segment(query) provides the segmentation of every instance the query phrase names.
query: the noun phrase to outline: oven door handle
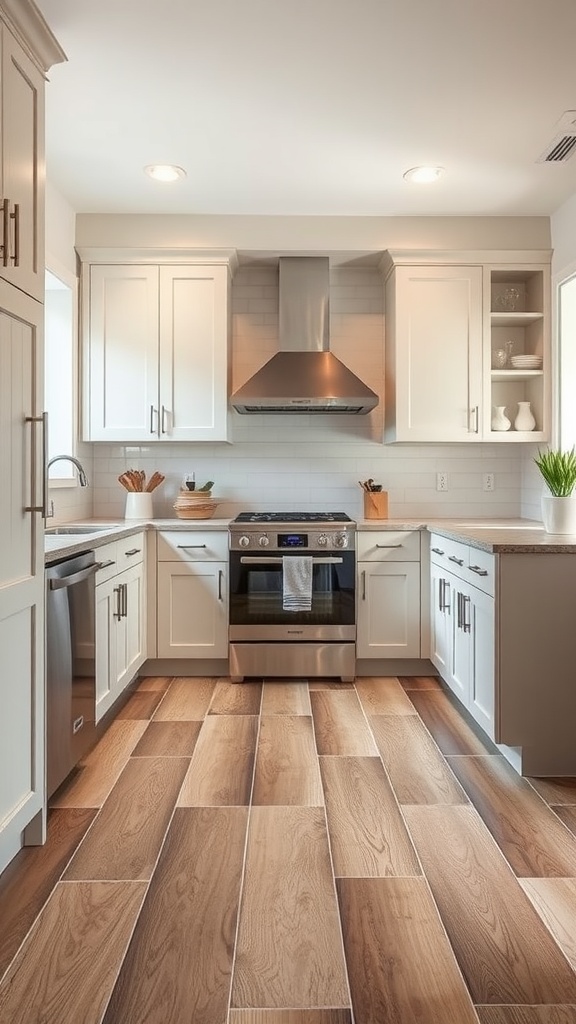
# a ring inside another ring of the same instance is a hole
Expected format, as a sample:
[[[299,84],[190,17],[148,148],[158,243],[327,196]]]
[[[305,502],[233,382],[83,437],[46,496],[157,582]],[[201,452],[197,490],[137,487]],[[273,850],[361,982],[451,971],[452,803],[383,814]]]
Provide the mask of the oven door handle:
[[[273,556],[266,557],[252,556],[241,556],[240,560],[241,564],[265,565],[268,564],[282,564],[283,560],[282,556],[277,557]],[[343,564],[343,557],[313,557],[312,560],[313,565],[326,564]]]

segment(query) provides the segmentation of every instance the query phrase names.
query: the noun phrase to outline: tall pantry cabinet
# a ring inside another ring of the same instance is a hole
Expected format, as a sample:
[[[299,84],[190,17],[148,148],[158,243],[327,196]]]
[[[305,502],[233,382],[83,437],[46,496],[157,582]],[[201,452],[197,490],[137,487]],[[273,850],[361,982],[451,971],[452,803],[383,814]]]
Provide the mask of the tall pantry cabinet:
[[[0,490],[0,872],[23,844],[44,841],[45,766],[44,761],[45,706],[44,693],[44,510],[43,325],[44,255],[44,75],[52,65],[66,58],[31,0],[0,0],[0,39],[1,43],[0,104],[2,130],[0,136],[0,471],[3,486]]]

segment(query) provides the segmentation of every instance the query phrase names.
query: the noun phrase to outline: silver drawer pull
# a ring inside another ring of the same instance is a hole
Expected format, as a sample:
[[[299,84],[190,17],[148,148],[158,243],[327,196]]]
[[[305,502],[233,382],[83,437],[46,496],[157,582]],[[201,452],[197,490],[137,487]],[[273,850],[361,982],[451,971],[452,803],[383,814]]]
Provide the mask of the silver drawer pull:
[[[205,544],[179,544],[176,546],[180,549],[204,549],[208,546]]]
[[[464,562],[463,559],[459,559],[455,556],[451,555],[450,557],[449,555],[449,560],[459,565],[459,566],[463,566]]]
[[[141,549],[137,548],[133,549],[131,549],[124,552],[125,556],[132,556],[138,554],[136,553],[140,553]]]
[[[110,567],[111,566],[116,564],[114,560],[106,560],[108,561],[98,562],[97,565],[97,569],[99,570]]]
[[[431,550],[439,555],[443,556],[446,553],[442,550],[434,547]]]
[[[474,572],[479,575],[484,577],[489,575],[488,571],[478,566],[474,565],[469,566],[470,571]]]
[[[376,548],[382,548],[386,549],[393,548],[400,548],[403,546],[401,543],[393,544],[380,544],[376,543]]]

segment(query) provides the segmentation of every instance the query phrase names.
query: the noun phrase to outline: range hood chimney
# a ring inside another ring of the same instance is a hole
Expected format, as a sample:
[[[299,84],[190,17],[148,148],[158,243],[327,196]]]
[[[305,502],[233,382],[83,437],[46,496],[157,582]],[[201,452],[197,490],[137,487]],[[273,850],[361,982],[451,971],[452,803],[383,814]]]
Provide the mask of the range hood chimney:
[[[280,351],[231,396],[232,407],[242,414],[267,413],[325,413],[366,414],[378,404],[378,396],[347,368],[329,349],[329,257],[281,257],[279,261],[279,329]]]

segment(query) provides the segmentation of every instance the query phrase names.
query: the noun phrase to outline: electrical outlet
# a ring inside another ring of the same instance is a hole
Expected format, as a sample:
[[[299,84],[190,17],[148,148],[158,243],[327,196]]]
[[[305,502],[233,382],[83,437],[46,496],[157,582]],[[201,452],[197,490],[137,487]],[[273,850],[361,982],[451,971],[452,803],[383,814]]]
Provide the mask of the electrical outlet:
[[[443,472],[438,472],[437,475],[436,487],[437,491],[448,491],[448,477],[447,473]]]
[[[493,491],[495,486],[494,473],[484,473],[483,476],[483,491],[488,492]]]

